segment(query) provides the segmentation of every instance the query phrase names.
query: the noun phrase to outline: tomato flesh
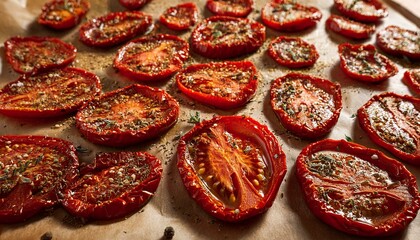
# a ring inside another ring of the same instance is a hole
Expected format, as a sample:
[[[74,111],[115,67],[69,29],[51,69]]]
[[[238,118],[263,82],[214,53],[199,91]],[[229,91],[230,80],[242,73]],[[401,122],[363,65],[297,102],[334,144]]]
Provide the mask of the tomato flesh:
[[[375,31],[375,25],[369,25],[354,21],[347,18],[336,15],[332,15],[327,19],[326,24],[327,28],[346,37],[353,39],[365,39],[370,37]]]
[[[87,0],[49,0],[42,8],[42,12],[38,19],[38,23],[57,30],[68,29],[73,27],[78,24],[90,9],[90,2]]]
[[[420,60],[420,34],[418,31],[414,31],[398,27],[399,26],[389,26],[377,33],[377,44],[380,49],[387,53],[391,55],[400,56],[405,56],[413,60]]]
[[[388,11],[383,5],[381,1],[377,0],[334,0],[334,5],[338,10],[340,12],[347,17],[361,22],[376,22],[383,18],[388,16]]]
[[[160,22],[170,29],[182,31],[180,30],[186,30],[195,25],[197,21],[198,17],[198,11],[197,7],[195,3],[189,2],[190,3],[185,3],[174,6],[167,9],[165,11],[160,17]]]
[[[211,12],[216,15],[224,16],[239,17],[246,17],[252,10],[253,0],[207,0],[206,5],[207,9]]]

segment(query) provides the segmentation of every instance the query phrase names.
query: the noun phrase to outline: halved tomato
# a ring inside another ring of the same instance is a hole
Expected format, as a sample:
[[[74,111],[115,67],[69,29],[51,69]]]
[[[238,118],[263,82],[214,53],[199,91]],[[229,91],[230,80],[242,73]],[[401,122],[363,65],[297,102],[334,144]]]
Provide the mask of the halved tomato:
[[[273,81],[271,85],[270,94],[270,100],[272,108],[284,127],[296,135],[303,138],[315,138],[320,137],[328,133],[337,122],[342,108],[341,88],[339,84],[323,79],[299,73],[290,73]]]
[[[237,17],[245,17],[252,11],[253,1],[254,0],[207,0],[206,2],[206,6],[208,10],[212,13],[216,15],[226,16]]]
[[[208,121],[204,121],[198,124],[180,139],[177,155],[178,159],[177,166],[184,184],[191,197],[209,214],[224,221],[234,222],[243,220],[265,212],[272,204],[287,170],[285,155],[273,134],[263,125],[251,118],[240,116],[219,116]]]
[[[241,61],[237,62],[219,62],[203,64],[197,64],[187,67],[177,74],[176,79],[178,88],[185,94],[191,98],[201,103],[223,109],[229,109],[238,107],[247,103],[255,94],[258,82],[257,70],[253,63],[249,61]]]
[[[311,144],[302,150],[297,159],[296,166],[296,174],[306,202],[312,213],[329,225],[341,231],[358,236],[381,237],[394,234],[405,229],[410,222],[416,217],[420,204],[420,198],[415,177],[399,162],[388,157],[380,151],[343,140],[334,140],[328,139]]]
[[[413,60],[420,60],[420,35],[419,31],[414,31],[398,27],[399,26],[389,26],[377,33],[376,42],[379,48],[388,54],[398,56],[405,56]]]
[[[41,37],[34,36],[30,37],[13,37],[9,39],[4,43],[6,59],[15,71],[19,73],[35,73],[40,71],[44,71],[49,69],[63,67],[71,63],[76,58],[76,48],[72,45],[64,42],[58,38],[48,37]]]
[[[57,30],[66,29],[71,28],[78,24],[90,9],[90,2],[87,0],[50,0],[46,2],[42,8],[42,12],[38,19],[38,23]]]
[[[152,25],[152,16],[139,11],[134,11],[130,12],[126,11],[127,12],[112,12],[98,18],[90,20],[81,27],[79,31],[79,39],[87,45],[97,47],[110,47],[126,41],[138,35],[144,34]]]
[[[314,45],[306,42],[300,38],[296,37],[291,37],[281,36],[276,38],[271,42],[269,46],[268,51],[269,56],[273,58],[278,64],[286,66],[290,68],[299,68],[313,66],[319,57],[319,55]]]
[[[364,105],[359,109],[357,114],[360,126],[367,134],[371,140],[380,146],[386,149],[402,160],[420,166],[420,99],[407,95],[403,96],[391,92],[387,92],[373,97]]]
[[[326,23],[326,27],[330,30],[352,39],[365,39],[370,37],[375,31],[375,25],[370,25],[351,20],[347,18],[340,16],[336,15],[332,15],[327,19]]]
[[[170,128],[176,123],[179,113],[179,104],[173,97],[163,90],[136,84],[107,93],[96,99],[89,102],[80,109],[76,115],[76,126],[85,138],[94,143],[108,146],[119,147],[130,145],[159,136]]]
[[[378,82],[383,81],[397,74],[398,72],[398,68],[393,62],[383,55],[377,52],[376,48],[372,44],[360,45],[354,45],[347,43],[339,44],[340,66],[344,73],[353,79],[365,82]]]
[[[269,27],[276,30],[285,31],[299,31],[315,26],[318,21],[322,18],[322,14],[319,9],[314,7],[306,6],[299,4],[294,0],[272,0],[265,5],[261,11],[261,17],[264,24]]]
[[[412,90],[419,95],[420,95],[420,69],[414,69],[412,70],[408,70],[404,73],[404,77],[403,79],[405,82],[409,87]]]
[[[145,36],[131,41],[121,48],[120,48],[114,61],[114,67],[120,71],[124,75],[136,81],[160,81],[168,78],[181,69],[184,62],[188,59],[189,53],[189,46],[187,42],[177,36],[164,34],[159,34],[157,35]]]
[[[161,15],[159,21],[167,27],[173,30],[186,30],[195,25],[197,21],[198,17],[198,10],[196,4],[192,2],[180,4],[169,8],[165,10],[165,12]]]
[[[261,24],[253,20],[222,16],[213,16],[202,21],[193,31],[191,35],[191,48],[196,52],[205,57],[223,59],[236,57],[255,52],[261,47],[265,40],[265,27]]]
[[[0,90],[0,113],[15,117],[54,117],[64,115],[75,111],[86,102],[92,99],[101,92],[101,86],[99,78],[94,74],[81,69],[73,68],[65,68],[29,76],[24,75],[15,81],[9,83]]]
[[[94,162],[81,169],[81,176],[74,185],[64,191],[64,195],[62,203],[65,209],[73,215],[86,219],[106,220],[120,218],[137,211],[150,200],[157,188],[161,179],[162,171],[161,161],[154,156],[144,152],[112,152],[110,153],[101,153],[96,156]]]
[[[334,0],[334,5],[337,9],[340,12],[347,17],[353,19],[357,21],[366,22],[376,22],[383,18],[388,16],[388,12],[382,2],[378,0]]]
[[[151,1],[152,0],[119,0],[119,3],[126,8],[131,9],[129,10],[134,10],[138,9],[142,7],[147,3]]]
[[[21,222],[31,217],[44,210],[56,206],[63,190],[68,186],[72,185],[78,175],[78,160],[75,147],[69,142],[56,138],[37,136],[0,136],[0,223],[14,223]]]

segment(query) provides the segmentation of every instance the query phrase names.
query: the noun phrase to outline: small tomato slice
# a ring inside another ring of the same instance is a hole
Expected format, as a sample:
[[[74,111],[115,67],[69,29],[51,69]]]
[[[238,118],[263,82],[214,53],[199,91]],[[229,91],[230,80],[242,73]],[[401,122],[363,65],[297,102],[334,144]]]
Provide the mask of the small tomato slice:
[[[64,68],[34,75],[24,75],[15,81],[9,83],[0,90],[0,112],[6,115],[16,117],[41,117],[39,118],[61,116],[77,110],[84,103],[92,99],[101,92],[101,87],[99,78],[95,75],[84,70],[75,68]]]
[[[138,9],[142,7],[147,3],[151,1],[152,0],[119,0],[119,3],[126,8],[131,10],[135,10]]]
[[[79,39],[88,46],[101,47],[110,47],[126,41],[138,35],[143,34],[152,26],[152,16],[139,11],[134,11],[130,12],[113,12],[90,21],[84,24],[79,31]]]
[[[261,47],[265,40],[265,27],[261,24],[253,20],[222,16],[213,16],[202,21],[193,31],[191,37],[191,46],[194,51],[205,57],[223,59],[236,57],[255,52]]]
[[[315,26],[318,21],[322,18],[322,14],[318,8],[312,7],[302,5],[297,3],[293,0],[272,0],[265,5],[261,11],[261,17],[264,24],[269,27],[276,30],[285,31],[291,31],[289,32],[299,31]]]
[[[365,82],[378,82],[383,81],[397,74],[398,72],[398,68],[393,62],[383,55],[377,52],[376,48],[372,44],[360,45],[353,45],[348,43],[344,43],[339,45],[340,65],[343,72],[351,78],[357,80]]]
[[[113,146],[117,147],[130,145],[153,138],[158,136],[170,128],[176,123],[179,113],[179,104],[173,97],[163,90],[141,85],[135,84],[105,94],[100,97],[89,102],[81,108],[76,115],[76,126],[85,138],[94,143],[109,146]]]
[[[414,69],[412,70],[408,70],[404,73],[404,77],[403,79],[405,82],[409,87],[412,90],[419,95],[420,95],[420,69]]]
[[[347,18],[341,16],[335,15],[331,15],[326,21],[326,27],[330,30],[342,35],[348,38],[355,39],[366,39],[370,37],[375,31],[375,25],[370,25],[351,20]]]
[[[181,69],[184,62],[188,59],[189,53],[189,46],[187,42],[176,36],[164,34],[157,34],[159,35],[145,36],[131,41],[121,48],[120,48],[114,61],[114,67],[120,71],[124,75],[133,80],[144,81],[160,81],[168,78]]]
[[[42,12],[38,19],[38,23],[57,30],[66,29],[72,28],[77,25],[90,9],[90,2],[87,0],[49,0],[42,8]]]
[[[376,42],[379,48],[388,54],[396,56],[405,56],[413,60],[420,60],[420,35],[419,31],[414,31],[406,29],[401,28],[397,26],[389,26],[377,33],[377,37]]]
[[[0,223],[15,223],[24,221],[42,211],[57,205],[60,196],[65,188],[73,184],[78,174],[78,160],[75,147],[69,142],[56,138],[37,136],[0,136]]]
[[[334,5],[337,9],[340,12],[347,17],[361,22],[376,22],[383,18],[388,16],[388,12],[381,1],[377,0],[334,0]]]
[[[296,68],[309,67],[314,65],[319,56],[318,52],[313,44],[308,43],[300,38],[296,37],[290,37],[280,36],[275,39],[271,42],[269,46],[268,51],[269,56],[273,58],[278,64],[291,68]]]
[[[203,64],[197,64],[189,66],[177,74],[176,79],[178,88],[185,94],[191,98],[207,105],[214,106],[221,109],[232,109],[246,104],[255,94],[258,82],[257,70],[253,63],[249,61],[241,61],[237,62],[219,62]]]
[[[62,204],[67,211],[74,215],[85,219],[106,220],[124,217],[137,211],[149,201],[155,192],[161,179],[162,171],[161,161],[152,155],[144,152],[114,152],[110,153],[101,153],[96,156],[94,162],[81,169],[81,176],[74,185],[65,190]]]
[[[179,4],[175,6],[167,8],[164,13],[160,17],[160,22],[170,29],[179,31],[186,30],[195,25],[197,21],[198,17],[198,10],[196,4],[192,2],[187,3]]]
[[[223,116],[214,118],[208,121],[204,121],[197,125],[180,139],[178,147],[178,159],[177,166],[184,184],[191,197],[209,214],[224,221],[234,222],[246,219],[266,211],[272,204],[287,170],[285,156],[275,137],[266,126],[262,125],[252,118],[239,116]]]
[[[245,17],[249,15],[249,14],[252,10],[253,0],[207,0],[206,2],[206,6],[208,10],[212,13],[216,15],[226,16],[237,17]]]
[[[420,166],[420,99],[412,97],[407,95],[403,96],[394,93],[388,92],[373,97],[364,105],[359,109],[357,114],[360,126],[367,134],[371,140],[380,146],[386,149],[402,160]]]
[[[358,236],[381,237],[391,235],[401,231],[416,217],[420,204],[420,199],[415,176],[410,173],[401,163],[388,157],[380,151],[343,140],[335,140],[327,139],[308,145],[298,156],[296,164],[296,174],[307,204],[313,214],[329,225],[341,231]]]
[[[318,78],[308,75],[297,73],[290,73],[273,81],[271,85],[270,94],[270,99],[272,108],[284,127],[296,135],[303,138],[315,138],[320,137],[328,133],[338,120],[342,106],[341,88],[339,84],[324,79]]]
[[[58,38],[46,37],[39,37],[34,36],[30,37],[13,37],[4,42],[6,59],[15,71],[19,73],[34,73],[50,69],[63,67],[71,63],[76,58],[76,48],[72,45],[64,42]]]

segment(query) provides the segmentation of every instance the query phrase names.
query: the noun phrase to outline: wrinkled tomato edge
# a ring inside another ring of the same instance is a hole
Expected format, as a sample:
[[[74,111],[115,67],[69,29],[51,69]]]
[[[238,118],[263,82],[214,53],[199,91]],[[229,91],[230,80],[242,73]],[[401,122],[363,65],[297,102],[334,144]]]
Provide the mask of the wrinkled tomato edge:
[[[38,23],[56,30],[60,30],[67,29],[71,28],[77,25],[86,14],[89,10],[91,6],[89,1],[87,0],[81,0],[80,2],[80,6],[83,10],[77,14],[73,13],[72,16],[67,17],[64,21],[60,21],[50,20],[46,19],[48,14],[49,13],[51,8],[56,4],[60,4],[60,2],[64,2],[66,0],[52,0],[48,2],[42,7],[41,13],[38,19]]]
[[[407,70],[404,74],[403,81],[404,79],[405,83],[409,86],[409,88],[417,94],[420,95],[420,79],[417,79],[416,81],[416,77],[414,75],[413,71],[415,71],[415,70],[409,71],[411,70]],[[418,71],[420,72],[420,70],[416,70]]]
[[[188,30],[191,27],[195,25],[198,19],[198,10],[197,5],[193,2],[189,2],[181,4],[169,8],[159,17],[159,21],[168,28],[173,30],[180,31]],[[175,10],[179,8],[186,8],[192,10],[193,14],[189,24],[182,25],[182,24],[172,22],[166,18],[165,14],[169,11],[177,11]]]

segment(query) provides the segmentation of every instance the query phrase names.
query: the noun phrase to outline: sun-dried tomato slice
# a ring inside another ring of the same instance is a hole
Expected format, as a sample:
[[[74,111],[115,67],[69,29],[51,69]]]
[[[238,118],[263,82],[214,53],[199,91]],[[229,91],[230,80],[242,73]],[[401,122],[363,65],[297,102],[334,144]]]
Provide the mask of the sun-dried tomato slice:
[[[398,56],[405,56],[411,59],[416,60],[420,60],[420,31],[414,31],[398,27],[399,26],[389,26],[377,33],[376,42],[379,48],[388,54]]]
[[[366,22],[376,22],[383,18],[388,16],[388,12],[382,2],[378,0],[334,0],[334,5],[338,10],[340,12],[347,17],[353,19],[357,21]]]
[[[327,80],[299,73],[290,73],[273,81],[270,90],[271,93],[270,98],[272,108],[284,127],[296,135],[303,138],[314,138],[322,136],[328,133],[337,122],[342,108],[341,89],[340,85]]]
[[[420,95],[420,69],[414,69],[412,70],[408,70],[404,73],[404,77],[403,79],[405,82],[409,87],[409,88],[417,94]]]
[[[37,136],[0,136],[0,223],[14,223],[24,221],[42,211],[57,205],[63,190],[67,187],[73,184],[78,174],[78,160],[75,147],[69,142],[56,138]]]
[[[206,2],[206,6],[208,10],[212,13],[216,15],[226,16],[237,17],[247,17],[252,10],[253,2],[253,0],[207,0]]]
[[[152,155],[144,152],[114,152],[110,153],[101,153],[96,156],[94,162],[81,169],[81,176],[74,185],[65,190],[62,203],[65,209],[74,215],[85,219],[106,220],[120,218],[137,211],[146,204],[148,200],[152,197],[158,186],[161,179],[162,171],[161,161]]]
[[[135,10],[140,8],[144,6],[146,4],[152,0],[119,0],[119,3],[126,8],[131,10]]]
[[[51,0],[46,2],[42,8],[42,12],[38,19],[38,23],[57,30],[66,29],[71,28],[78,24],[90,9],[90,2],[87,0]]]
[[[351,20],[347,18],[340,16],[336,15],[332,15],[327,19],[326,24],[327,28],[348,38],[355,39],[365,39],[370,37],[375,31],[375,25],[370,25]]]
[[[186,30],[195,25],[197,21],[198,17],[198,10],[196,4],[192,2],[180,4],[166,9],[164,13],[160,16],[160,22],[170,29],[179,31]]]
[[[204,121],[197,125],[180,139],[178,147],[178,161],[177,166],[184,184],[191,197],[207,212],[213,216],[225,221],[236,222],[260,214],[268,209],[272,204],[287,170],[285,156],[275,137],[266,126],[262,125],[252,118],[239,116],[225,116],[214,118],[208,121]]]
[[[403,96],[394,93],[388,92],[373,97],[364,105],[358,111],[358,118],[360,126],[367,134],[372,141],[388,150],[402,160],[420,166],[420,99],[412,97],[407,95]]]
[[[337,229],[347,233],[359,236],[381,237],[391,235],[403,230],[416,217],[420,204],[420,198],[415,177],[399,162],[386,156],[382,152],[343,140],[334,140],[328,139],[311,144],[302,150],[297,159],[296,166],[296,175],[303,191],[304,197],[310,210],[319,218],[326,223]]]

